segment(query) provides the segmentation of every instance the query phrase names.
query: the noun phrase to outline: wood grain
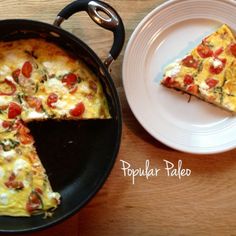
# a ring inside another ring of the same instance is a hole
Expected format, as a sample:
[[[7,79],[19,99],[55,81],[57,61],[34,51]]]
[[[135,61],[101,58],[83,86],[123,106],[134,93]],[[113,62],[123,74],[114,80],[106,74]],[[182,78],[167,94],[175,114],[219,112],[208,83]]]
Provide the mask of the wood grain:
[[[172,150],[152,138],[139,124],[133,115],[127,103],[122,84],[121,75],[122,62],[124,50],[118,60],[113,64],[111,74],[114,80],[121,99],[123,114],[123,130],[121,148],[112,172],[104,186],[88,205],[75,215],[62,223],[49,229],[28,235],[58,235],[62,236],[66,235],[75,236],[79,235],[90,236],[117,236],[156,235],[160,236],[175,235],[221,235],[236,235],[236,150],[216,155],[191,155]],[[59,11],[70,1],[64,0],[47,1],[43,0],[27,0],[23,1],[17,0],[0,0],[0,19],[19,18],[26,18],[51,23]],[[87,42],[101,58],[105,58],[112,44],[112,34],[101,29],[91,21],[85,13],[74,15],[61,26]],[[180,179],[173,177],[168,177],[165,172],[161,171],[159,176],[148,178],[138,177],[133,185],[130,177],[123,177],[120,159],[129,162],[133,167],[138,168],[144,167],[146,160],[150,160],[151,167],[157,167],[164,170],[164,159],[177,164],[179,159],[183,161],[183,167],[193,170],[191,176]],[[126,43],[134,29],[145,15],[164,1],[158,0],[106,0],[120,13],[126,28]]]

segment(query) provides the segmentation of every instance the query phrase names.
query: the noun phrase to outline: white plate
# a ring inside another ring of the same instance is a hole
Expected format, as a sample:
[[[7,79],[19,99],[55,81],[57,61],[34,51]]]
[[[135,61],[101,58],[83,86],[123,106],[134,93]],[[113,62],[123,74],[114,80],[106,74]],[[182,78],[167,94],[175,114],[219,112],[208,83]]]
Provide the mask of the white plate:
[[[191,49],[201,42],[202,38],[213,32],[224,23],[228,24],[235,32],[236,28],[236,2],[228,0],[173,0],[166,3],[155,9],[142,20],[132,35],[126,49],[123,65],[123,83],[128,102],[135,116],[145,129],[155,138],[169,146],[175,149],[186,152],[202,154],[217,153],[232,149],[236,147],[236,117],[216,107],[194,98],[188,103],[189,96],[167,89],[160,85],[164,67],[171,62],[178,58],[182,57]]]

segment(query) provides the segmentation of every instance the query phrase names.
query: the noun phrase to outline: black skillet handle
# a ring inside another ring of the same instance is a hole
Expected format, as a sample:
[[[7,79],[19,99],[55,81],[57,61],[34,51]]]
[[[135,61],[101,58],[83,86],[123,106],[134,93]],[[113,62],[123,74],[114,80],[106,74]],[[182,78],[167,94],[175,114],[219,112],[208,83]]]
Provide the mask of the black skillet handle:
[[[67,19],[75,13],[82,11],[86,11],[93,21],[100,26],[108,30],[113,32],[114,38],[113,44],[111,49],[107,58],[104,62],[105,66],[109,67],[113,60],[115,60],[119,55],[121,51],[124,44],[125,36],[125,32],[123,23],[120,17],[116,11],[110,6],[108,4],[98,0],[78,0],[71,3],[61,10],[56,19],[54,25],[59,27],[63,21]],[[102,12],[106,14],[108,18],[104,18],[99,12]]]

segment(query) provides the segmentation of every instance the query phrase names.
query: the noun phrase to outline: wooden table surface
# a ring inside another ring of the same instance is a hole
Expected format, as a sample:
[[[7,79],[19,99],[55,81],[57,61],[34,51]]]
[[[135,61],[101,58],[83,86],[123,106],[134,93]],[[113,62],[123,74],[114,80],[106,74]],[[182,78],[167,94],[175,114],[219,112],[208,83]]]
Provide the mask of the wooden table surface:
[[[114,167],[106,183],[94,198],[77,214],[58,225],[42,231],[27,235],[73,236],[82,235],[88,236],[141,235],[236,235],[236,150],[214,155],[194,155],[178,152],[169,148],[157,141],[148,134],[137,121],[129,108],[122,85],[122,64],[124,49],[118,60],[113,64],[111,73],[120,96],[123,113],[123,131],[121,147]],[[0,19],[23,18],[38,20],[45,22],[52,23],[57,14],[70,0],[56,0],[52,1],[44,0],[0,0]],[[100,28],[91,21],[85,13],[81,13],[74,16],[61,26],[86,41],[101,58],[105,58],[112,42],[112,34]],[[160,0],[106,0],[120,13],[126,28],[126,44],[134,29],[145,15],[164,1]],[[160,171],[158,175],[147,180],[145,177],[137,177],[132,185],[132,180],[129,176],[124,177],[120,159],[131,164],[133,168],[144,168],[147,159],[152,167],[157,167],[164,170],[164,160],[168,160],[177,166],[178,160],[182,160],[183,168],[191,169],[191,175],[180,179],[176,177],[168,177],[164,171]]]

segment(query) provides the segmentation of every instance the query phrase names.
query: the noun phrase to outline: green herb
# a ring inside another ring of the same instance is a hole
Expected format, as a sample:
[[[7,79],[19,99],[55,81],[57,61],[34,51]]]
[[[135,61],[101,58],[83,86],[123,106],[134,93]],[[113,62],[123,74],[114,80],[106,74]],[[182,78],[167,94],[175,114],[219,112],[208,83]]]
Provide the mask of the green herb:
[[[58,76],[55,77],[59,80],[63,80],[61,79],[65,76],[62,75],[60,75]]]
[[[35,87],[35,93],[37,93],[39,88],[38,82]]]
[[[30,56],[34,58],[35,59],[39,58],[36,56],[38,55],[33,54],[36,53],[32,50],[33,51],[24,50],[25,53]]]
[[[19,93],[18,95],[17,93],[17,98],[20,104],[24,103],[23,102],[24,93],[23,95],[23,93]]]
[[[212,43],[205,41],[203,41],[202,44],[212,49],[213,47],[214,49],[214,45]]]
[[[224,78],[223,83],[222,84],[222,88],[224,86],[227,80],[226,72],[225,71]]]
[[[55,115],[54,114],[52,115],[48,113],[44,107],[43,105],[42,108],[41,108],[44,113],[45,113],[48,118],[53,118]]]
[[[203,69],[203,61],[201,61],[198,67],[198,73],[200,73]]]
[[[4,151],[8,151],[15,148],[15,147],[19,145],[19,142],[11,139],[2,139],[4,140],[0,141],[0,145],[1,145]]]
[[[215,93],[223,94],[221,93],[223,93],[222,88],[223,87],[215,87],[213,91]]]
[[[220,97],[220,104],[222,104],[224,99],[224,94],[222,93]]]

